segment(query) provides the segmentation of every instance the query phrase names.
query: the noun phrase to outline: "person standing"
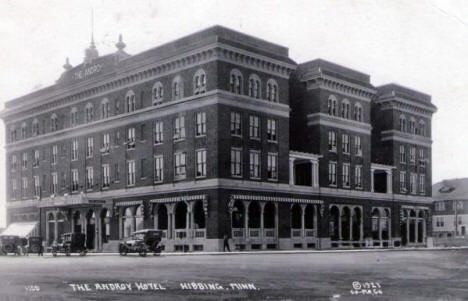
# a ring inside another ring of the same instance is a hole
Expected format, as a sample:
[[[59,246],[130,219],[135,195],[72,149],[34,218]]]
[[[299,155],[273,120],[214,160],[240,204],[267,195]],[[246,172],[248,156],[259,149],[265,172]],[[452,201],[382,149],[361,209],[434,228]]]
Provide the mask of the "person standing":
[[[225,253],[227,248],[228,252],[232,252],[230,251],[229,240],[229,239],[227,235],[224,235],[223,240],[224,243],[223,250]]]

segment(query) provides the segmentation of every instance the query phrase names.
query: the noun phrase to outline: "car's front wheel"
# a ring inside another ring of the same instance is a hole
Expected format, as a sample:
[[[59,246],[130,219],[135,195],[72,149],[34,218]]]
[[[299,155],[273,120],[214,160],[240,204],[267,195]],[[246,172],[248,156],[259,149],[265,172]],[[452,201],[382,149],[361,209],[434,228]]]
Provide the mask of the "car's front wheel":
[[[123,245],[122,244],[119,248],[119,252],[121,256],[126,256],[128,252],[127,248]]]
[[[139,251],[139,255],[142,257],[146,257],[147,253],[146,249],[142,249]]]
[[[80,256],[86,256],[87,252],[86,250],[82,250],[81,252],[80,250]]]

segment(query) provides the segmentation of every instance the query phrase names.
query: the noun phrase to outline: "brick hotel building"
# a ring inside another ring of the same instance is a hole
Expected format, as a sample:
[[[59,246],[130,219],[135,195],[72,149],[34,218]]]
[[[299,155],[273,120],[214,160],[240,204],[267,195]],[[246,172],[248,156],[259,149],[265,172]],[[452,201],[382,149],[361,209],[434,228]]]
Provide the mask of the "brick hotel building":
[[[432,206],[431,189],[431,118],[436,109],[428,95],[394,84],[376,87],[371,84],[369,75],[320,59],[298,64],[289,57],[287,48],[219,26],[215,26],[135,55],[126,54],[121,36],[115,53],[100,56],[93,42],[85,52],[84,61],[73,68],[67,60],[63,73],[54,85],[7,102],[0,115],[6,127],[8,233],[19,231],[22,235],[41,234],[49,245],[66,231],[84,232],[87,237],[87,248],[99,251],[115,250],[117,241],[137,229],[152,228],[163,230],[166,251],[191,250],[217,251],[222,249],[224,234],[237,249],[268,249],[417,246],[431,245]]]

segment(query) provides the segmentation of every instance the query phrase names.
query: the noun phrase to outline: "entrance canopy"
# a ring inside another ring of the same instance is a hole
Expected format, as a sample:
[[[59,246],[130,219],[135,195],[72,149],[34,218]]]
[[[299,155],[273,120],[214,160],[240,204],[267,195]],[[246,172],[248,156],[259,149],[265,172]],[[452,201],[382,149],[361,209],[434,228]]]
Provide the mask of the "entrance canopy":
[[[2,235],[14,235],[22,237],[26,237],[33,236],[37,235],[37,222],[19,222],[15,223],[11,223],[1,234]]]

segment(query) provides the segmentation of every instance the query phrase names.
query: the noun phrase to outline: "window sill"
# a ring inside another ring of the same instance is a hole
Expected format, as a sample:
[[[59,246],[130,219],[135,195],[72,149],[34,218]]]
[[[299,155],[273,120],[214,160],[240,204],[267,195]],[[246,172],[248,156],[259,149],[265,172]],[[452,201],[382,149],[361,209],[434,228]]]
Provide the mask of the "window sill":
[[[268,178],[267,181],[274,182],[278,182],[278,179],[276,178]]]
[[[109,190],[109,186],[104,186],[106,187],[102,187],[102,190]]]
[[[204,179],[208,176],[204,175],[199,175],[201,176],[196,176],[195,179]]]
[[[181,138],[177,139],[174,139],[173,142],[175,143],[185,141],[185,138]]]
[[[242,175],[231,175],[232,178],[242,179]]]
[[[250,180],[260,181],[262,179],[259,177],[250,177]]]
[[[127,148],[126,151],[131,151],[135,150],[135,147],[131,147],[133,148]]]
[[[363,187],[361,186],[355,186],[355,189],[358,190],[363,190]]]
[[[267,140],[268,143],[271,143],[278,144],[278,141],[276,140]]]
[[[199,135],[195,135],[195,138],[201,138],[206,137],[206,134],[203,134]]]
[[[163,145],[163,142],[158,142],[153,144],[154,146],[158,146]]]
[[[250,137],[250,140],[255,141],[261,142],[260,141],[262,140],[258,137]]]
[[[242,135],[232,134],[231,132],[231,137],[234,137],[242,139]]]
[[[338,186],[335,184],[329,184],[329,188],[330,187],[336,188]]]
[[[162,184],[163,182],[163,180],[157,180],[159,181],[154,181],[153,184],[157,185],[158,184]]]
[[[186,176],[176,176],[175,178],[174,176],[174,181],[179,181],[186,180]]]

